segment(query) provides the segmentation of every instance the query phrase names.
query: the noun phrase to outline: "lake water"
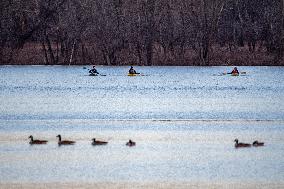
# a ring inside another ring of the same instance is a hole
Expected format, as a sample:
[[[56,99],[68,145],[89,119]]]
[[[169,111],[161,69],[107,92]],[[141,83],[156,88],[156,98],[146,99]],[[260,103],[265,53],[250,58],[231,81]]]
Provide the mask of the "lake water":
[[[134,67],[145,76],[127,77],[128,67],[97,67],[99,72],[108,76],[88,77],[88,70],[80,66],[0,66],[0,183],[14,183],[71,182],[75,180],[79,182],[226,182],[253,182],[278,183],[284,181],[284,67],[239,67],[239,70],[247,73],[237,77],[219,74],[227,71],[231,71],[232,67]],[[251,144],[254,140],[265,141],[265,147],[238,149],[234,148],[234,138]],[[28,135],[49,141],[47,145],[29,146]],[[64,139],[75,140],[76,144],[72,146],[58,146],[56,137],[60,133]],[[105,146],[92,146],[90,140],[95,137],[110,142]],[[130,148],[124,145],[129,138],[137,142],[136,146]]]

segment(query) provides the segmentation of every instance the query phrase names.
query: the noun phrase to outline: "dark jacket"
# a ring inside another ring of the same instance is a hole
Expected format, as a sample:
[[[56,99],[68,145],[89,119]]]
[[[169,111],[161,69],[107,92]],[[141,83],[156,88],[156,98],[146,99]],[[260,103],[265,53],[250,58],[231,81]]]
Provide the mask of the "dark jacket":
[[[130,68],[129,73],[130,74],[136,74],[136,71],[132,68]]]
[[[97,70],[94,68],[90,70],[89,73],[94,74],[99,74]]]

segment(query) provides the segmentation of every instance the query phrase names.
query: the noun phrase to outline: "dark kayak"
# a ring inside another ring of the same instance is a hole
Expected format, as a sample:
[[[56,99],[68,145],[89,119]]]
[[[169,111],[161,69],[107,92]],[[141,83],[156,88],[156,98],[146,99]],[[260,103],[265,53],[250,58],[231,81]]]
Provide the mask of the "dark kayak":
[[[89,76],[107,76],[105,75],[95,73],[93,74],[89,74]]]

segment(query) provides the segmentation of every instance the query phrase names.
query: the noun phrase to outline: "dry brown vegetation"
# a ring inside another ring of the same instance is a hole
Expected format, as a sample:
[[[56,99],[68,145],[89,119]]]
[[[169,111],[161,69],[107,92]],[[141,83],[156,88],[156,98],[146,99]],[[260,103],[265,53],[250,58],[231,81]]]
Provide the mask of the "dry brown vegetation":
[[[249,52],[249,46],[240,47],[234,50],[229,51],[227,47],[214,46],[212,50],[214,53],[210,58],[210,62],[207,66],[223,65],[226,66],[240,65],[245,66],[266,66],[273,65],[284,66],[284,61],[280,61],[276,63],[273,63],[275,57],[271,54],[267,53],[265,49],[259,49],[253,53]],[[176,65],[183,66],[199,66],[200,64],[199,59],[195,51],[191,49],[187,49],[184,55],[182,62],[177,62],[177,58],[173,51],[166,54],[159,46],[155,46],[153,54],[153,65],[159,66],[163,65],[172,66]],[[42,45],[35,43],[26,43],[23,48],[15,52],[13,59],[9,64],[26,65],[30,65],[45,64],[44,57],[42,51]],[[88,60],[82,60],[82,56],[75,56],[78,58],[70,65],[104,65],[103,55],[98,51],[93,53],[90,49],[90,54],[86,55]],[[137,57],[133,56],[133,55],[126,51],[122,51],[118,56],[119,57],[117,65],[137,65],[136,61]]]

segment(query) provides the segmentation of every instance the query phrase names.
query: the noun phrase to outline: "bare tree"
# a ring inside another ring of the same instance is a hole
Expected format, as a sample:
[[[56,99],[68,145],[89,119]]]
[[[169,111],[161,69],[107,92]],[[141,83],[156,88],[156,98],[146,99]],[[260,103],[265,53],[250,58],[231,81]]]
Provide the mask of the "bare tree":
[[[218,53],[217,44],[228,45],[228,53],[241,49],[249,52],[253,57],[256,50],[268,57],[274,57],[274,64],[278,64],[283,58],[283,0],[168,0],[40,0],[17,0],[13,1],[4,0],[0,1],[0,58],[1,64],[12,62],[25,44],[40,45],[42,60],[38,63],[53,64],[98,64],[115,65],[128,64],[151,65],[159,64],[200,65],[211,65],[214,58]],[[193,62],[188,62],[189,56]],[[242,53],[237,55],[241,57]]]

